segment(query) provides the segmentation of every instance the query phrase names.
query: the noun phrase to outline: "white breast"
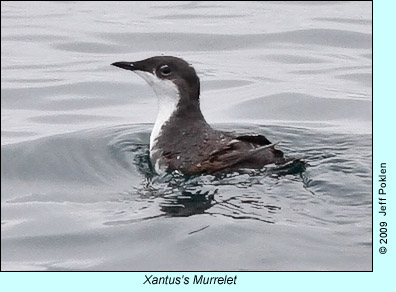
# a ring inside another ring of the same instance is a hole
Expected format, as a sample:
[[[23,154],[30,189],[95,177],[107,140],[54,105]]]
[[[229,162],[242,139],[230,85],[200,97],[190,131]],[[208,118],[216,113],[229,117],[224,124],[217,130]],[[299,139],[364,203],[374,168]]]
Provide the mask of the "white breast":
[[[150,155],[158,137],[161,135],[161,129],[163,125],[167,122],[175,111],[180,98],[180,95],[177,87],[172,81],[160,79],[151,73],[142,71],[135,71],[138,75],[142,77],[153,89],[157,96],[158,100],[158,112],[157,116],[150,138]]]

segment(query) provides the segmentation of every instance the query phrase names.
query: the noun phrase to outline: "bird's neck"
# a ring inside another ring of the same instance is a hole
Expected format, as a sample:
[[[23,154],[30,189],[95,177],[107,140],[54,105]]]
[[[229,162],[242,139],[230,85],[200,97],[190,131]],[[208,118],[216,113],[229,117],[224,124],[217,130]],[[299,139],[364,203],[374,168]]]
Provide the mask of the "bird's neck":
[[[166,128],[172,127],[171,119],[174,119],[174,126],[180,129],[184,128],[188,129],[191,124],[201,123],[206,124],[205,120],[200,109],[199,100],[187,97],[180,97],[180,93],[177,86],[171,87],[159,90],[155,90],[158,100],[158,111],[156,119],[150,138],[150,149],[151,151]]]
[[[177,90],[174,92],[171,91],[167,92],[156,92],[158,100],[158,111],[156,119],[150,138],[150,151],[154,146],[156,141],[161,134],[161,130],[164,125],[169,122],[170,119],[174,114],[177,110],[178,99],[179,99]]]

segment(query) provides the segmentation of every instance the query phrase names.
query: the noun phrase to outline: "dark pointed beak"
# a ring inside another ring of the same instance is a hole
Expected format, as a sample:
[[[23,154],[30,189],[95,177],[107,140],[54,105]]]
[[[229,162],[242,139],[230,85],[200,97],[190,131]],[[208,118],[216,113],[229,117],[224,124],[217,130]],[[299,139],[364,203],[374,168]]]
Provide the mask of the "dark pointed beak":
[[[124,61],[120,62],[116,62],[111,64],[111,65],[124,69],[134,71],[134,70],[138,70],[134,65],[134,63],[132,62],[127,62]]]

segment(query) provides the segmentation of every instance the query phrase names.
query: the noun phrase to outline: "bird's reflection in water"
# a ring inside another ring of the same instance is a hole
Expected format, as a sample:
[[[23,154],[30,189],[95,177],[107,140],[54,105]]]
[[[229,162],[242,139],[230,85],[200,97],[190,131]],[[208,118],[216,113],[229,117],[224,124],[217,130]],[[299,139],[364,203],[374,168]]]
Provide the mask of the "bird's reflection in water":
[[[170,196],[164,198],[164,202],[160,203],[160,209],[169,216],[176,217],[185,217],[198,214],[202,214],[213,206],[215,202],[214,199],[215,193],[217,193],[217,190],[211,193],[210,191],[202,192],[198,191],[196,192],[186,191],[182,191],[180,195],[176,195]]]
[[[147,181],[146,188],[153,193],[162,198],[162,200],[159,204],[160,210],[170,217],[185,217],[197,214],[203,214],[216,203],[214,199],[216,194],[218,193],[218,188],[211,182],[215,178],[211,176],[193,177],[187,177],[177,172],[172,172],[152,178],[146,176]]]

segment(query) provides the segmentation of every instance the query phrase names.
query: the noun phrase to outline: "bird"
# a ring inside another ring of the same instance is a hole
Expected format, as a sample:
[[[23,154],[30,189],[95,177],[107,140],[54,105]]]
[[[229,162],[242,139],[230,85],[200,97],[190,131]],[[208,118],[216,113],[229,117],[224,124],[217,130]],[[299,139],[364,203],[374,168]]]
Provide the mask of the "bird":
[[[265,165],[284,162],[285,160],[283,152],[275,148],[277,143],[272,143],[264,136],[259,134],[239,133],[216,130],[207,123],[200,109],[200,80],[194,68],[187,62],[179,57],[169,56],[156,56],[133,62],[121,61],[110,64],[126,70],[132,71],[144,79],[153,89],[158,99],[158,113],[151,133],[149,146],[150,160],[155,172],[159,174],[176,171],[186,175],[217,174],[227,173],[244,169],[262,169]]]

